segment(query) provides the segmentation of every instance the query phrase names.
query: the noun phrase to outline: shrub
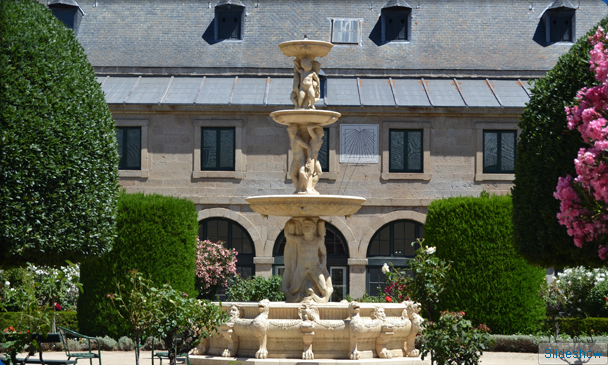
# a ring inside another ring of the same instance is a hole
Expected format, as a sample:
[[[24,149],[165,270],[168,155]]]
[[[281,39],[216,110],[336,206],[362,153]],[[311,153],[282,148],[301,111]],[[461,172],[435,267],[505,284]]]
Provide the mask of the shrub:
[[[345,299],[349,302],[358,301],[356,302],[365,303],[363,302],[372,303],[386,303],[386,296],[384,295],[379,294],[378,296],[369,296],[366,292],[362,297],[358,298],[353,298],[348,294],[346,294]]]
[[[100,349],[103,351],[112,351],[116,349],[117,345],[117,341],[106,335],[107,336],[101,337],[96,337],[99,341]]]
[[[196,272],[196,288],[199,293],[199,298],[210,299],[212,300],[216,298],[216,293],[219,289],[227,287],[230,279],[236,275],[236,257],[237,253],[235,249],[230,250],[225,248],[220,242],[216,243],[207,240],[201,241],[197,238]]]
[[[81,264],[81,280],[84,290],[78,299],[79,317],[79,325],[82,332],[91,335],[109,335],[115,338],[131,334],[129,324],[119,316],[114,308],[105,299],[107,294],[116,292],[117,283],[128,283],[127,271],[134,269],[149,277],[155,285],[159,287],[169,282],[177,290],[196,296],[196,291],[194,287],[196,247],[196,239],[198,228],[197,213],[193,203],[187,200],[157,195],[129,194],[121,193],[119,198],[117,224],[118,234],[112,251],[100,258]]]
[[[76,312],[61,311],[59,312],[54,312],[55,316],[56,326],[59,326],[71,329],[78,332],[78,320]],[[20,318],[24,315],[22,312],[0,312],[0,329],[7,328],[14,325],[19,322]],[[49,316],[52,318],[52,315]]]
[[[572,337],[584,335],[604,335],[608,334],[608,318],[597,318],[590,317],[586,318],[560,318],[557,320],[559,325],[560,333],[566,334]]]
[[[270,301],[285,301],[285,296],[281,290],[282,282],[282,276],[275,275],[267,279],[260,276],[251,277],[247,279],[243,279],[239,276],[235,276],[232,281],[230,286],[227,291],[228,300],[233,301],[253,301],[257,302],[267,298]]]
[[[588,303],[589,311],[589,315],[592,317],[608,317],[608,308],[606,304],[608,296],[608,281],[604,280],[598,284],[590,291],[586,301]]]
[[[497,333],[506,334],[521,332],[532,332],[538,327],[545,314],[544,304],[538,293],[545,276],[545,270],[530,265],[516,252],[512,241],[511,196],[493,196],[491,197],[466,197],[437,200],[431,203],[425,226],[425,243],[437,247],[436,257],[453,263],[448,275],[451,279],[439,304],[442,309],[465,311],[469,319],[476,324],[485,323]]]
[[[44,265],[62,264],[66,259],[76,262],[108,252],[116,231],[114,221],[117,193],[118,159],[115,126],[100,86],[82,48],[74,34],[43,5],[33,0],[12,1],[2,0],[0,6],[0,96],[0,198],[0,267],[20,266],[28,262]]]
[[[591,86],[597,83],[588,65],[590,46],[586,38],[595,33],[595,28],[580,38],[544,77],[533,84],[531,97],[520,119],[520,140],[517,146],[513,200],[514,235],[518,249],[528,260],[545,267],[554,266],[582,265],[597,266],[605,264],[598,258],[597,248],[589,247],[578,248],[574,246],[565,228],[558,223],[556,216],[560,209],[560,203],[553,196],[559,176],[574,175],[575,171],[573,163],[578,151],[584,144],[578,130],[569,131],[566,126],[566,115],[564,107],[571,105],[578,90],[585,86]],[[603,28],[608,28],[608,17],[599,23]]]
[[[125,351],[131,351],[135,349],[135,345],[132,339],[128,337],[124,336],[120,338],[119,339],[117,345],[118,350]]]
[[[422,347],[421,358],[423,359],[430,354],[432,359],[439,364],[478,364],[480,358],[484,350],[488,350],[492,342],[488,334],[490,330],[487,326],[481,324],[478,328],[473,328],[471,321],[464,319],[465,312],[441,312],[441,316],[437,322],[429,321],[425,322],[421,341],[423,345]]]

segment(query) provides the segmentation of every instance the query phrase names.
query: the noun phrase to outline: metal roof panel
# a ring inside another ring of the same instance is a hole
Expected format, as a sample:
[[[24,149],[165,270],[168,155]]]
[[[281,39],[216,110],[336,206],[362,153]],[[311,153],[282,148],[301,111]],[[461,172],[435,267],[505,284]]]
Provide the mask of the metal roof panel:
[[[351,78],[328,78],[327,83],[327,104],[330,106],[361,106],[357,84],[357,79]]]
[[[270,78],[269,83],[270,81],[269,88],[267,99],[267,105],[288,106],[294,106],[290,99],[293,86],[293,78]]]
[[[466,106],[453,80],[451,79],[433,79],[429,80],[425,80],[427,91],[429,92],[433,106],[443,106],[454,107],[452,106],[462,107]]]
[[[422,84],[422,80],[418,79],[393,79],[394,90],[395,90],[396,101],[399,106],[431,106],[427,95]]]
[[[106,95],[106,102],[109,104],[114,104],[123,103],[125,99],[138,79],[137,77],[111,77],[102,85],[102,89]]]
[[[529,98],[522,85],[519,81],[515,80],[489,80],[500,101],[503,106],[508,107],[524,107],[527,102],[528,102]]]
[[[457,80],[459,86],[463,96],[468,106],[475,107],[500,107],[500,104],[494,95],[487,83],[483,80],[478,79],[474,80]]]
[[[394,98],[389,79],[360,79],[360,90],[361,92],[363,105],[368,106],[395,106]]]
[[[231,94],[235,78],[233,77],[215,77],[213,78],[207,77],[202,89],[196,101],[196,104],[200,104],[227,105]]]
[[[175,77],[161,104],[193,104],[197,95],[199,89],[203,80],[203,77]]]
[[[138,84],[133,90],[131,94],[125,102],[129,104],[158,104],[166,91],[170,81],[170,77],[143,77]]]
[[[266,78],[250,78],[238,78],[234,93],[232,97],[231,104],[238,105],[263,105],[265,91],[266,89]]]

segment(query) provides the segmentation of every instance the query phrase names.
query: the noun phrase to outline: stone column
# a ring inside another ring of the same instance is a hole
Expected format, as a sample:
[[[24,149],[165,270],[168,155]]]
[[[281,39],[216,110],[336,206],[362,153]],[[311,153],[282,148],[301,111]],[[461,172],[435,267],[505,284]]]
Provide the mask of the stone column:
[[[366,267],[368,263],[368,260],[364,258],[348,258],[349,274],[349,293],[352,298],[357,298],[361,297],[365,294],[366,290]]]
[[[259,257],[254,257],[255,271],[256,276],[261,276],[266,278],[270,278],[272,274],[272,266],[274,263],[274,257],[261,256]],[[238,255],[237,258],[238,260]]]

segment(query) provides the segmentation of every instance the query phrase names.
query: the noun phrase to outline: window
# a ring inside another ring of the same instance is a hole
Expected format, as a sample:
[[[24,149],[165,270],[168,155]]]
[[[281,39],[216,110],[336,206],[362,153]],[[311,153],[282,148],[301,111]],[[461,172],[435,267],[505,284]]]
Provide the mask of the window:
[[[54,0],[49,3],[48,7],[58,19],[62,21],[66,26],[71,29],[77,34],[78,30],[81,20],[83,14],[79,6],[71,5],[72,1],[58,0]]]
[[[120,157],[119,164],[119,170],[141,170],[141,127],[117,127],[116,132],[117,136],[118,152]]]
[[[201,136],[201,171],[208,170],[231,171],[235,171],[235,128],[227,127],[229,128],[202,128]]]
[[[389,172],[423,172],[423,153],[422,142],[423,130],[399,130],[391,129],[389,132]]]
[[[241,225],[234,221],[222,218],[210,218],[201,221],[199,224],[199,235],[200,239],[205,239],[214,242],[223,242],[224,246],[229,249],[234,249],[238,252],[237,259],[237,274],[243,278],[247,278],[256,274],[253,259],[255,256],[255,250],[253,242],[249,234]]]
[[[327,267],[331,277],[334,291],[329,301],[337,302],[341,301],[348,292],[348,248],[345,239],[338,229],[330,223],[326,222],[325,246],[327,251]],[[275,258],[274,263],[274,274],[282,276],[284,269],[284,252],[286,241],[283,230],[277,238],[275,242],[273,254]]]
[[[514,169],[516,153],[516,131],[508,131],[492,130],[492,131],[483,131],[483,173],[514,173]]]
[[[367,255],[368,259],[367,276],[367,292],[370,296],[374,296],[378,294],[378,287],[383,287],[385,283],[385,276],[381,270],[382,264],[391,262],[396,267],[405,267],[410,259],[414,257],[415,251],[420,247],[416,239],[424,237],[424,226],[418,222],[407,220],[398,220],[389,223],[380,228],[374,235],[371,240],[368,249]]]
[[[323,143],[319,151],[318,160],[320,163],[322,168],[322,172],[329,172],[329,135],[330,131],[329,128],[323,128],[324,132],[324,135],[322,139]]]
[[[359,19],[332,19],[331,42],[337,44],[359,44],[361,38],[360,33],[361,28]]]
[[[383,8],[381,12],[382,30],[382,41],[383,43],[387,42],[410,41],[410,22],[411,8],[396,6]]]
[[[220,3],[225,3],[215,7],[215,21],[216,39],[221,40],[242,40],[243,36],[244,6],[236,4],[226,4],[226,1]]]
[[[560,8],[548,9],[544,14],[546,30],[546,37],[547,43],[564,42],[573,42],[574,36],[575,10],[570,8],[562,7]]]

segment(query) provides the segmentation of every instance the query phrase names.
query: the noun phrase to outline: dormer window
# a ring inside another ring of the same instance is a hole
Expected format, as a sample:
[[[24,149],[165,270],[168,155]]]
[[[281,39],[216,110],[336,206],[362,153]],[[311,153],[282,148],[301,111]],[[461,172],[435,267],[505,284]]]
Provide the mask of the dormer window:
[[[405,1],[399,0],[391,0],[381,9],[382,39],[382,43],[393,42],[405,42],[410,41],[411,25],[410,19],[411,17],[411,8]]]
[[[55,16],[60,20],[69,28],[73,30],[77,34],[81,19],[84,13],[78,4],[75,0],[53,0],[49,2],[48,6]]]
[[[361,19],[331,19],[332,23],[331,38],[331,42],[334,44],[359,44],[361,40]]]
[[[243,28],[245,11],[245,6],[238,0],[221,0],[215,8],[215,31],[217,40],[242,40],[244,32]]]
[[[575,15],[576,7],[567,0],[555,0],[549,5],[541,15],[545,25],[546,43],[568,42],[572,43],[575,38]]]

